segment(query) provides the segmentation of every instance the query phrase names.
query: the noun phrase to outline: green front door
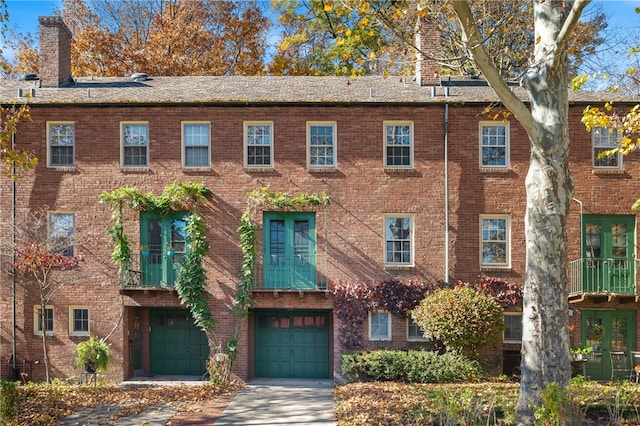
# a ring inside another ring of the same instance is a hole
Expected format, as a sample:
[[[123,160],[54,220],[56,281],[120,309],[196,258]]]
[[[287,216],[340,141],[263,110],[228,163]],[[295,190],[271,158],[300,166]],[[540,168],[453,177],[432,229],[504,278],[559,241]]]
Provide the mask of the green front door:
[[[209,351],[206,335],[194,323],[190,313],[186,310],[164,309],[151,310],[151,373],[155,375],[203,375],[206,371],[206,363],[208,359]]]
[[[315,215],[311,213],[264,213],[264,287],[269,288],[300,289],[315,289],[316,283],[315,230]]]
[[[329,314],[325,311],[271,311],[257,310],[254,315],[255,329],[255,377],[301,378],[329,378],[329,328],[328,324]]]
[[[618,216],[584,215],[583,220],[583,233],[584,237],[583,252],[583,279],[582,286],[584,292],[626,294],[635,294],[635,272],[634,249],[633,245],[634,237],[635,216]]]
[[[141,244],[148,246],[148,253],[141,258],[142,284],[149,286],[174,286],[177,275],[177,269],[180,262],[186,252],[187,244],[185,228],[186,224],[186,214],[179,212],[163,215],[143,213],[141,220]]]
[[[610,351],[624,351],[629,357],[629,351],[635,350],[636,334],[636,319],[635,310],[592,310],[582,309],[581,314],[581,339],[582,345],[593,347],[593,354],[591,358],[586,364],[586,375],[593,380],[607,380],[611,378],[611,366]],[[600,327],[604,329],[604,333],[599,333]]]

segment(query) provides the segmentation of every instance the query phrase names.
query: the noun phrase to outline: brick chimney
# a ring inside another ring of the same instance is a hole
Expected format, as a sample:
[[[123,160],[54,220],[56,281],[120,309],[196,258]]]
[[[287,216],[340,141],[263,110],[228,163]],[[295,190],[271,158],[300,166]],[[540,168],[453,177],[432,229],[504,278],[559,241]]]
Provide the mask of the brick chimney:
[[[415,45],[419,50],[417,51],[416,74],[416,80],[421,86],[440,85],[441,66],[432,58],[438,58],[442,57],[441,33],[434,19],[428,17],[423,18],[419,18],[415,27]]]
[[[71,32],[64,22],[61,17],[53,16],[42,16],[38,18],[39,22],[40,38],[40,83],[41,87],[59,87],[64,86],[72,82],[71,65],[71,40],[72,36]]]

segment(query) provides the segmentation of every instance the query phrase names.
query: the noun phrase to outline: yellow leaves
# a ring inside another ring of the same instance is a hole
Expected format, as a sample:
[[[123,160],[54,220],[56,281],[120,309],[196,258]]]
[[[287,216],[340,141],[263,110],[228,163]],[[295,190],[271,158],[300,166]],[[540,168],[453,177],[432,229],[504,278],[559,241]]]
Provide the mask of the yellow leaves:
[[[537,44],[539,44],[541,40],[541,36],[537,36],[535,42]]]
[[[362,18],[358,24],[358,27],[361,29],[365,29],[369,24],[370,21],[369,20],[367,17]]]
[[[629,75],[636,74],[638,72],[638,68],[633,67],[635,68],[630,68],[626,70],[626,74]]]
[[[340,38],[336,39],[336,44],[339,46],[343,46],[345,42],[345,39],[343,38]]]
[[[591,76],[584,74],[574,77],[571,81],[571,87],[573,91],[577,91],[586,83],[587,83]]]
[[[330,0],[326,2],[325,2],[323,10],[325,11],[323,12],[331,12],[333,8],[333,2]]]

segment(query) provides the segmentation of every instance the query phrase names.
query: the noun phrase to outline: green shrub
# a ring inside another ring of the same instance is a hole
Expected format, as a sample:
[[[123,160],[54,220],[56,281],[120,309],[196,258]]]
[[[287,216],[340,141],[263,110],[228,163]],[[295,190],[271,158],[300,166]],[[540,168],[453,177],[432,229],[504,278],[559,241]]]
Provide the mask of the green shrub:
[[[17,386],[17,382],[5,381],[0,380],[0,424],[8,424],[14,418],[18,401],[19,395]]]
[[[440,289],[429,295],[412,311],[412,317],[424,332],[436,339],[441,340],[449,350],[458,352],[477,360],[479,350],[497,340],[504,328],[503,311],[500,305],[490,296],[476,291],[465,286],[460,286],[453,289]]]
[[[449,383],[471,381],[477,380],[483,376],[479,363],[457,354],[451,353],[440,354],[436,352],[416,350],[409,351],[399,350],[378,350],[360,352],[342,355],[342,374],[348,381],[393,381],[423,383]]]

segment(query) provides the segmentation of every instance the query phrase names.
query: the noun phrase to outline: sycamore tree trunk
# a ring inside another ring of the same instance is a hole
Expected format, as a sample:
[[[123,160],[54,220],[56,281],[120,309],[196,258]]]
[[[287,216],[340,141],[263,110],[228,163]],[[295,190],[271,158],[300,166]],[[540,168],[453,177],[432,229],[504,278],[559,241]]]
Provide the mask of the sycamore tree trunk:
[[[467,1],[453,0],[453,6],[460,21],[465,44],[472,57],[500,99],[525,129],[530,139],[531,151],[530,167],[526,179],[526,208],[525,217],[526,265],[524,285],[521,381],[517,410],[520,424],[529,425],[534,423],[533,413],[540,400],[541,393],[548,384],[554,382],[563,387],[567,385],[571,376],[568,325],[567,252],[566,223],[573,192],[573,184],[568,165],[569,144],[568,129],[568,86],[566,40],[584,8],[590,0],[563,1],[557,0],[534,0],[535,44],[532,63],[522,82],[529,95],[530,107],[526,106],[510,89],[500,76],[482,43],[483,38],[478,31]]]

